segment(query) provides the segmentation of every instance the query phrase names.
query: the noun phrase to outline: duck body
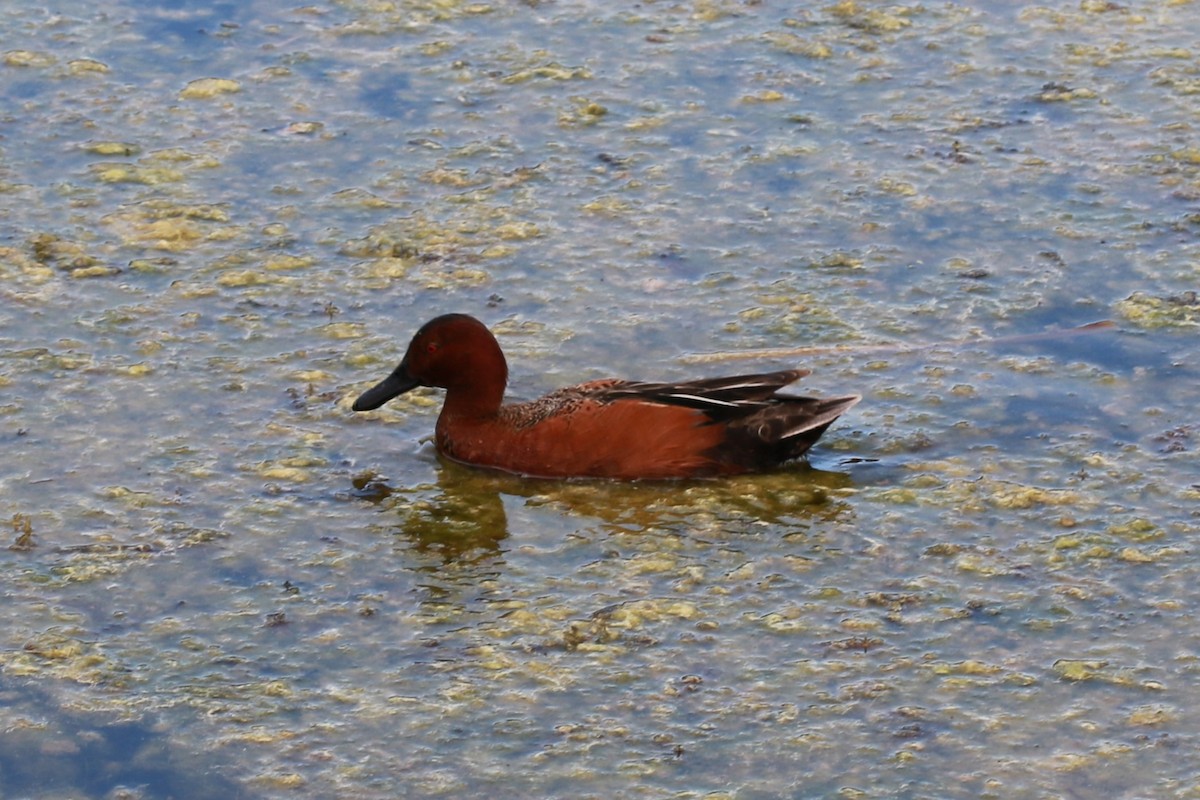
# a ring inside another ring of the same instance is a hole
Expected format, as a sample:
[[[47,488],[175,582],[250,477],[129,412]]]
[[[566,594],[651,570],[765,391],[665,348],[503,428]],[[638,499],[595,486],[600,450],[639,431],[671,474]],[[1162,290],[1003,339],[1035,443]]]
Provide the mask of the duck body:
[[[836,419],[861,399],[857,396],[822,399],[778,394],[780,390],[809,373],[800,369],[671,383],[655,383],[605,379],[560,389],[531,402],[503,405],[508,367],[498,343],[484,324],[465,314],[448,314],[428,322],[416,333],[400,365],[384,380],[361,395],[352,406],[355,411],[368,411],[420,385],[445,388],[446,398],[436,426],[436,447],[443,456],[468,464],[530,476],[556,478],[667,479],[716,477],[768,470],[803,455]]]

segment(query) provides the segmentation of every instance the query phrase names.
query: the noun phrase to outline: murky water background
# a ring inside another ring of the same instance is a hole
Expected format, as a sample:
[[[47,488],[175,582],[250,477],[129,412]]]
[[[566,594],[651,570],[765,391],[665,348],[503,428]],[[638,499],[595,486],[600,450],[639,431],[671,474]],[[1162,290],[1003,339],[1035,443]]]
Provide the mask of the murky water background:
[[[0,797],[1200,797],[1197,606],[1197,348],[1200,206],[1200,15],[1194,2],[933,4],[316,2],[35,4],[19,0],[0,7],[0,518],[12,527],[0,552]],[[866,395],[813,454],[810,467],[713,484],[623,485],[530,482],[439,464],[429,444],[439,396],[418,393],[375,414],[351,415],[349,401],[393,366],[421,322],[446,310],[473,313],[495,327],[511,361],[515,397],[606,374],[659,380],[802,363],[816,370],[805,390]],[[993,343],[987,341],[1112,318],[1117,331]],[[795,357],[740,359],[745,350],[823,347]]]

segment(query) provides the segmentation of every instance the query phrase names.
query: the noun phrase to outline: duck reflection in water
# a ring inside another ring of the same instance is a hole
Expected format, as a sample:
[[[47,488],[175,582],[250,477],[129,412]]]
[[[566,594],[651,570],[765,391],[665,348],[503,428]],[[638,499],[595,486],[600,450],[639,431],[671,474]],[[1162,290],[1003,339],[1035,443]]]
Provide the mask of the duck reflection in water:
[[[354,477],[357,496],[373,501],[399,516],[394,529],[418,552],[438,554],[444,563],[477,561],[501,554],[511,533],[506,503],[520,503],[527,509],[552,508],[576,521],[580,529],[594,526],[615,534],[635,535],[647,531],[676,531],[684,536],[698,529],[697,519],[703,514],[706,531],[712,531],[713,517],[727,535],[736,536],[750,520],[791,530],[852,513],[851,507],[836,495],[853,484],[850,474],[801,465],[782,473],[745,476],[719,481],[708,480],[630,483],[536,479],[478,470],[438,457],[436,486],[424,484],[408,488],[393,487],[378,473],[368,471]]]

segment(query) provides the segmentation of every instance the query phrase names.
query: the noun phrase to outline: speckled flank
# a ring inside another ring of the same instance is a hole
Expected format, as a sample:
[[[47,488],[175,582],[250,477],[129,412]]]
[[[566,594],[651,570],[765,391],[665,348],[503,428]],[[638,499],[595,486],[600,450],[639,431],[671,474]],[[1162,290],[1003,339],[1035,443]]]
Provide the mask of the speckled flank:
[[[520,430],[529,428],[551,417],[571,415],[584,409],[602,404],[611,400],[611,389],[630,385],[630,382],[617,379],[603,379],[556,390],[533,401],[505,406],[500,409],[500,419],[506,424]]]

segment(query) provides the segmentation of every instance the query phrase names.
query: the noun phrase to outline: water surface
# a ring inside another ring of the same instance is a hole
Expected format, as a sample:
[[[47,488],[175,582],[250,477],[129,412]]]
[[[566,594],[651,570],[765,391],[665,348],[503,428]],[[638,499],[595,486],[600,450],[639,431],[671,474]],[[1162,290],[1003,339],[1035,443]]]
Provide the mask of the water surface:
[[[21,0],[0,9],[0,517],[12,524],[0,557],[0,794],[25,797],[842,797],[1195,797],[1197,606],[1197,203],[1197,18],[1190,2],[780,6],[758,3],[274,3],[68,2],[48,11]],[[728,482],[639,485],[529,481],[440,463],[429,446],[439,395],[418,392],[369,415],[350,413],[353,396],[391,369],[419,324],[442,311],[470,312],[494,327],[510,359],[514,397],[606,375],[660,380],[804,364],[806,392],[865,396],[801,466]],[[1116,321],[1110,332],[1003,340],[1103,319]],[[749,350],[793,347],[802,355],[745,358]]]

